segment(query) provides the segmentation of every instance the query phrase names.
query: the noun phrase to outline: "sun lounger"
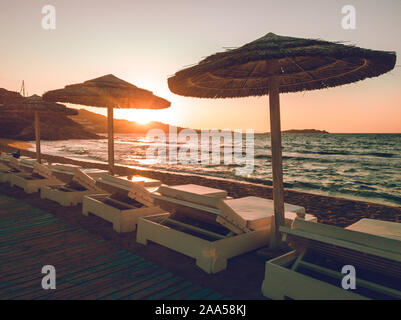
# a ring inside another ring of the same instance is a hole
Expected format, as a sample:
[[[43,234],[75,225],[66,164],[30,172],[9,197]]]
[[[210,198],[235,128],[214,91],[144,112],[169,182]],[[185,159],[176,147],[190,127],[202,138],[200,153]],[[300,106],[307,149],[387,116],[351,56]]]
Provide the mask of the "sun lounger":
[[[258,216],[258,220],[265,219],[256,226],[252,225],[253,229],[236,227],[239,223],[235,224],[220,217],[222,213],[221,208],[225,202],[227,207],[233,203],[229,201],[242,200],[229,198],[226,191],[192,184],[177,186],[161,186],[158,191],[151,195],[161,207],[170,213],[141,218],[138,223],[137,242],[147,245],[147,241],[152,241],[196,259],[196,264],[207,273],[216,273],[223,270],[227,267],[227,259],[263,247],[269,243],[270,225],[271,217],[273,213],[269,211],[263,215]],[[242,212],[237,212],[236,208],[231,209],[240,218]],[[288,221],[292,222],[297,213],[293,212],[292,220],[286,215]],[[246,199],[248,205],[252,205],[252,199]],[[304,208],[296,207],[298,211],[304,212]],[[308,215],[307,219],[316,219],[312,216]],[[260,202],[257,198],[256,204],[260,206]]]
[[[48,166],[50,167],[54,176],[58,179],[66,182],[67,183],[71,182],[74,176],[75,170],[76,169],[81,169],[81,166],[70,164],[52,163],[52,164]]]
[[[284,227],[279,228],[286,239],[296,250],[266,262],[265,277],[262,287],[263,294],[267,297],[275,299],[283,299],[287,297],[294,299],[401,299],[401,223],[389,222],[367,219],[363,219],[345,229],[333,226],[307,221],[301,218],[296,218],[292,228]],[[344,275],[341,270],[346,264],[355,267],[356,285],[355,291],[351,289],[345,290],[341,285]]]
[[[37,160],[24,156],[22,156],[18,158],[16,158],[12,155],[11,154],[1,153],[0,158],[0,165],[2,169],[4,171],[12,169],[14,173],[18,172],[31,173],[33,170],[33,165],[36,161]],[[25,165],[21,165],[22,162]]]
[[[25,173],[33,173],[34,171],[34,166],[36,162],[37,164],[37,160],[35,159],[24,157],[20,157],[19,160],[19,169]],[[42,165],[46,165],[46,163],[42,161]]]
[[[10,154],[2,152],[1,151],[0,158],[0,162],[8,167],[10,167],[10,160],[15,159],[16,163],[18,164],[19,160],[18,162],[19,159],[14,157]]]
[[[2,163],[9,167],[16,169],[23,172],[30,173],[33,171],[33,164],[38,161],[35,160],[37,159],[28,158],[30,157],[23,156],[16,158],[9,154],[2,154],[0,159]],[[22,166],[20,165],[23,164]]]
[[[19,168],[19,159],[13,157],[12,155],[4,153],[1,153],[0,158],[0,182],[3,183],[9,182],[12,174],[22,172]]]
[[[1,152],[0,155],[0,162],[1,168],[10,168],[9,161],[14,157],[10,154],[6,154],[8,153]]]
[[[103,194],[104,190],[96,186],[96,180],[93,178],[105,173],[108,171],[97,169],[94,170],[90,169],[81,169],[76,167],[72,169],[74,173],[71,181],[63,185],[50,185],[41,187],[41,198],[52,200],[63,206],[73,206],[82,202],[85,195],[96,194]],[[56,167],[56,170],[69,172],[71,170],[64,170],[67,168],[60,169],[60,167]],[[64,173],[68,175],[70,173]],[[54,175],[54,168],[53,170],[52,169]]]
[[[83,214],[86,215],[92,214],[112,223],[115,231],[119,233],[134,231],[136,229],[138,218],[145,216],[162,213],[166,212],[153,204],[153,200],[150,198],[149,193],[157,189],[161,182],[156,180],[138,176],[128,177],[120,177],[104,174],[96,179],[96,184],[110,194],[104,193],[84,196],[83,201]]]
[[[27,194],[38,192],[42,186],[49,185],[62,185],[63,182],[55,178],[52,174],[50,168],[46,165],[35,162],[33,168],[33,173],[21,172],[15,173],[10,176],[9,180],[11,187],[16,186],[22,188]]]

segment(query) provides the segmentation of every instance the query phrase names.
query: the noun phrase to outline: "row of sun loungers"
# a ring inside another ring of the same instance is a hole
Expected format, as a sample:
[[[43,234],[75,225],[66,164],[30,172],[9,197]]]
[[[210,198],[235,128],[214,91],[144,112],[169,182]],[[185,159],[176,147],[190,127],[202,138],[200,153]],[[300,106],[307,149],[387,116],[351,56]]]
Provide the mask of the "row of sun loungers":
[[[42,198],[53,200],[64,206],[71,206],[82,203],[82,213],[86,215],[93,214],[111,223],[115,231],[121,233],[137,230],[136,237],[137,242],[146,245],[151,241],[195,259],[197,266],[209,274],[217,273],[227,268],[227,259],[267,246],[269,242],[271,225],[274,221],[273,201],[252,196],[236,199],[230,198],[226,191],[192,184],[173,186],[162,185],[160,181],[139,176],[127,177],[111,176],[106,171],[97,169],[83,169],[78,166],[61,164],[38,164],[32,159],[23,158],[17,159],[4,154],[0,156],[0,180],[22,188],[28,193],[40,191]],[[401,224],[367,219],[363,219],[345,229],[317,223],[316,217],[306,213],[303,207],[285,203],[285,226],[280,228],[283,239],[295,250],[266,262],[262,292],[264,296],[274,299],[338,299],[401,298]],[[341,271],[344,265],[350,265],[356,268],[356,290],[346,290],[340,285],[344,275]]]
[[[20,173],[22,169],[19,169],[19,162],[25,158],[27,157],[22,157],[18,159],[14,158],[13,156],[9,154],[1,153],[0,156],[0,182],[4,183],[5,182],[9,182],[11,176],[16,173]]]

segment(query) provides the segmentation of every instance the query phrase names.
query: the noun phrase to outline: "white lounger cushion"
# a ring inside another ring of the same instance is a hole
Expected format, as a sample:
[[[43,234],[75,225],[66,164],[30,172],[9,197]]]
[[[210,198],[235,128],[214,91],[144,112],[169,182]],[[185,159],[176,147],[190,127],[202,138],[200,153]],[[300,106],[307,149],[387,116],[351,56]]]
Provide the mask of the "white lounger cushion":
[[[100,177],[104,174],[108,172],[108,171],[102,169],[92,168],[83,168],[79,170],[83,171],[82,172],[95,179],[96,178]]]
[[[273,200],[250,196],[248,197],[234,199],[222,200],[219,206],[221,212],[219,217],[229,221],[245,232],[249,229],[254,230],[268,226],[271,222],[272,218],[274,215],[274,205]],[[284,207],[286,214],[286,219],[294,219],[297,213],[305,214],[305,208],[295,205],[285,203]],[[307,215],[306,219],[311,220],[314,216]]]
[[[401,262],[401,241],[396,239],[401,235],[401,224],[394,222],[387,222],[392,225],[391,230],[397,234],[397,236],[389,236],[386,231],[381,236],[374,225],[383,227],[383,222],[376,220],[366,219],[371,221],[366,223],[366,221],[361,224],[356,223],[356,228],[364,232],[352,230],[352,225],[347,229],[319,223],[308,222],[302,219],[296,218],[293,225],[293,229],[279,228],[283,232],[295,236],[317,241],[367,254],[381,257],[396,261]],[[369,228],[366,228],[366,224],[369,224]],[[387,230],[391,229],[387,227]]]
[[[36,159],[28,158],[24,158],[20,160],[20,166],[24,166],[29,168],[33,168],[35,163],[37,163],[37,160]]]
[[[401,242],[401,223],[397,223],[386,221],[377,220],[371,219],[367,219],[365,218],[347,227],[346,229],[366,233],[383,237],[397,240]]]
[[[74,174],[74,170],[77,169],[81,168],[81,167],[77,165],[67,164],[56,163],[51,165],[51,169],[56,172],[58,172]]]
[[[109,174],[105,173],[99,177],[98,181],[109,185],[118,188],[128,191],[130,191],[134,185],[139,185],[145,187],[157,187],[161,185],[161,182],[158,180],[140,176],[113,176]]]
[[[147,206],[153,206],[154,204],[154,198],[151,196],[160,188],[158,187],[152,187],[154,186],[149,187],[145,187],[143,186],[138,184],[134,184],[131,188],[129,193],[128,194],[129,197]]]
[[[220,200],[227,197],[227,192],[224,190],[216,189],[208,187],[192,184],[185,184],[187,185],[168,186],[162,185],[158,190],[162,196],[166,196],[174,199],[187,201],[190,202],[206,206],[217,208]]]
[[[89,171],[88,169],[84,170],[77,167],[74,171],[74,175],[73,180],[77,182],[84,187],[90,190],[98,191],[102,191],[101,189],[96,186],[96,182],[95,179],[89,174],[93,174],[91,175],[98,173],[95,171]]]

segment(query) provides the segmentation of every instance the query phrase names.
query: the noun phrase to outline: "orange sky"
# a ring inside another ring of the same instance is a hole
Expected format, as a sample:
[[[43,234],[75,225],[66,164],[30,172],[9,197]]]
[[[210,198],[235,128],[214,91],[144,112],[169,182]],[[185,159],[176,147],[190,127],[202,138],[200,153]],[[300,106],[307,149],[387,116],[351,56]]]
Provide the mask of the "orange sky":
[[[111,73],[140,87],[150,90],[172,102],[172,108],[157,111],[129,110],[115,110],[115,117],[142,121],[155,120],[192,128],[205,128],[254,129],[259,132],[269,131],[268,97],[213,100],[181,97],[170,93],[167,84],[167,78],[178,70],[226,47],[240,46],[256,39],[271,31],[278,34],[300,37],[320,38],[331,41],[343,40],[367,48],[396,51],[397,55],[401,54],[401,2],[397,0],[380,1],[366,0],[352,1],[357,13],[357,26],[355,30],[342,30],[341,25],[343,1],[322,1],[314,0],[296,1],[288,0],[276,1],[210,1],[173,0],[169,1],[97,1],[91,0],[47,1],[1,0],[0,5],[0,35],[2,42],[0,53],[0,87],[16,91],[24,78],[29,94],[42,94],[46,91]],[[282,129],[305,128],[323,129],[333,132],[401,132],[401,70],[397,66],[393,71],[380,77],[341,87],[303,93],[281,94]],[[41,28],[41,7],[47,3],[56,7],[56,30],[46,31]],[[105,114],[105,110],[90,107],[90,110]]]

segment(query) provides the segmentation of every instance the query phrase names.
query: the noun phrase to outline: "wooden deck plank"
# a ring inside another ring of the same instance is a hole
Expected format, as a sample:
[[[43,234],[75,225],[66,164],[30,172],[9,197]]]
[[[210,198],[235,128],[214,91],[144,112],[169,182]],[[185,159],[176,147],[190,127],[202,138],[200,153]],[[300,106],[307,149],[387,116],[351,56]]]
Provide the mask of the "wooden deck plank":
[[[67,293],[76,292],[87,292],[87,285],[92,281],[94,281],[99,289],[102,287],[101,282],[102,279],[112,273],[117,274],[122,269],[135,262],[133,257],[127,257],[126,260],[117,259],[99,264],[94,268],[89,270],[86,268],[81,270],[87,270],[78,272],[65,274],[64,276],[60,277],[57,283],[57,290],[43,291],[35,295],[34,299],[55,299],[64,297],[64,299],[68,299]]]
[[[166,273],[166,271],[157,267],[157,266],[152,264],[152,266],[150,266],[138,273],[136,270],[130,272],[129,276],[124,279],[129,279],[129,281],[118,281],[114,284],[110,285],[110,286],[96,292],[94,296],[89,296],[89,298],[100,299],[112,300],[117,299],[121,299],[123,290],[125,290],[130,287],[138,285],[144,282],[148,281]]]
[[[131,270],[131,274],[136,277],[145,276],[153,272],[158,267],[148,262],[136,261],[135,264],[120,265],[120,268],[115,268],[107,273],[101,274],[98,273],[86,278],[84,283],[81,285],[85,287],[85,291],[82,290],[81,286],[74,286],[66,290],[59,294],[56,293],[55,298],[64,298],[85,299],[96,299],[108,292],[111,292],[119,289],[127,280],[126,278],[122,277],[120,273],[123,273],[127,270]]]
[[[166,290],[161,290],[155,293],[148,296],[147,296],[146,300],[156,300],[167,299],[165,298],[171,299],[171,295],[180,291],[187,288],[192,286],[192,283],[188,281],[184,281],[186,282],[180,282],[176,285],[170,286],[165,289]]]
[[[108,297],[104,297],[107,299],[130,299],[129,297],[136,292],[141,291],[141,290],[160,282],[173,277],[174,275],[171,273],[161,272],[158,275],[148,279],[142,279],[145,281],[141,281],[137,283],[134,283],[134,285],[130,285],[115,292],[111,295]]]
[[[104,240],[89,238],[91,237],[82,237],[82,234],[76,230],[72,230],[57,234],[52,237],[52,242],[49,243],[48,238],[39,238],[31,240],[19,242],[15,244],[1,248],[0,249],[0,255],[1,259],[8,262],[12,260],[12,258],[17,258],[21,255],[27,257],[30,255],[39,254],[44,254],[48,252],[55,252],[60,249],[64,249],[66,246],[70,247],[82,242],[90,244],[90,243],[95,242],[99,243],[104,242]],[[1,266],[1,260],[0,263]]]
[[[221,296],[213,291],[201,287],[183,279],[145,259],[125,250],[121,250],[110,243],[96,236],[85,230],[68,225],[52,215],[10,198],[0,195],[0,299],[161,299]],[[43,265],[53,265],[56,269],[56,290],[44,290],[41,286],[41,282],[44,276],[41,272]]]
[[[202,287],[194,285],[187,287],[175,293],[169,295],[169,299],[174,300],[184,300],[187,296],[203,289]]]
[[[86,260],[91,257],[96,257],[98,254],[98,252],[94,252],[86,253],[86,252],[87,250],[96,249],[99,245],[96,243],[91,244],[93,245],[82,244],[68,250],[61,250],[54,254],[50,253],[39,257],[33,257],[33,260],[28,262],[21,259],[15,263],[10,264],[3,268],[3,265],[1,268],[6,272],[10,279],[20,277],[22,277],[24,273],[32,272],[39,272],[46,261],[51,261],[54,266],[62,265],[66,262],[70,263],[75,260],[83,260],[82,256],[84,252]],[[9,278],[2,276],[0,279],[2,281]],[[17,263],[18,267],[15,267]],[[59,272],[63,270],[61,269]]]
[[[16,228],[9,228],[8,232],[3,232],[0,236],[0,242],[2,243],[6,241],[8,242],[16,240],[19,241],[27,239],[32,239],[38,237],[43,237],[45,233],[51,233],[55,231],[70,230],[75,230],[76,228],[68,226],[64,224],[59,222],[47,223],[41,222],[43,223],[36,223],[32,224],[31,229],[27,226]],[[39,235],[38,232],[42,232]]]
[[[8,296],[13,299],[21,297],[21,300],[24,296],[28,299],[33,299],[38,296],[42,296],[46,291],[41,288],[41,280],[43,276],[40,272],[36,272],[30,277],[20,279],[20,281],[13,285],[11,289],[8,292]],[[79,261],[79,262],[68,264],[61,267],[57,267],[57,265],[54,265],[56,269],[57,283],[56,287],[60,287],[66,280],[63,278],[67,272],[71,273],[75,272],[79,272],[88,268],[88,264],[87,261]],[[95,262],[91,263],[94,265],[98,264],[98,268],[101,268],[102,262],[98,256],[97,259],[91,259]],[[101,257],[104,260],[108,259],[110,255],[116,255],[112,253],[109,255],[105,255]],[[0,298],[2,298],[1,294]]]
[[[166,279],[157,281],[157,282],[152,281],[151,283],[147,282],[147,285],[140,289],[142,290],[137,290],[137,288],[135,288],[135,293],[133,293],[123,299],[135,300],[144,299],[145,299],[149,296],[155,293],[165,289],[173,285],[175,285],[181,282],[182,280],[181,278],[174,276],[173,276]]]

